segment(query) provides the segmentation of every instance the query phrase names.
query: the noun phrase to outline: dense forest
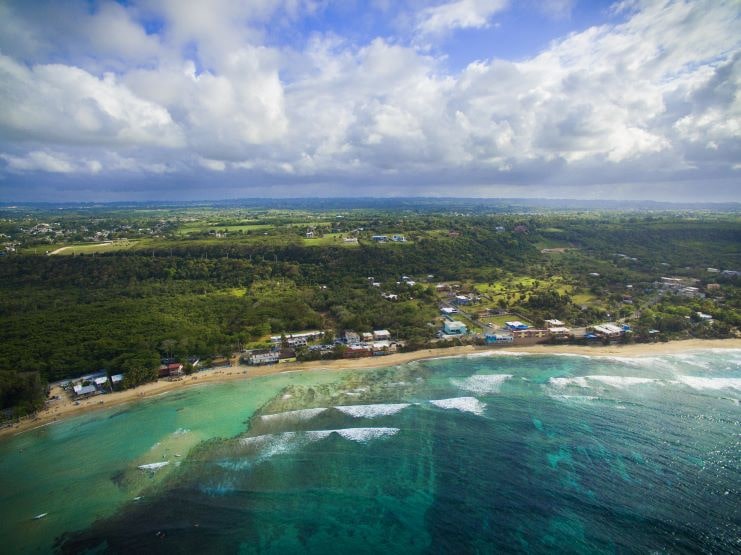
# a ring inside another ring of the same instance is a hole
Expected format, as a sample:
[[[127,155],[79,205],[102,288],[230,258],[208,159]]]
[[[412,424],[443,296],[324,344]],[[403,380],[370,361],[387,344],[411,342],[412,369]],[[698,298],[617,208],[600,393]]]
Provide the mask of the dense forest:
[[[41,228],[38,224],[50,215],[2,213],[7,255],[0,257],[0,397],[3,407],[22,406],[21,412],[36,409],[44,383],[102,369],[134,376],[138,371],[145,380],[163,357],[207,359],[263,343],[269,335],[310,329],[345,330],[389,329],[398,338],[421,347],[434,337],[439,302],[433,283],[453,281],[475,289],[477,283],[492,289],[513,275],[533,278],[532,290],[503,294],[496,305],[527,315],[534,321],[555,315],[575,325],[588,325],[610,314],[635,315],[639,330],[657,328],[671,333],[688,332],[697,310],[713,311],[718,322],[715,328],[691,332],[725,336],[740,325],[737,278],[731,275],[707,275],[707,267],[736,270],[740,265],[741,226],[736,216],[725,214],[505,214],[403,213],[363,210],[342,214],[250,211],[142,213],[111,210],[100,214],[72,213]],[[651,297],[650,284],[667,273],[719,281],[719,293],[701,300]],[[94,251],[71,256],[34,254],[40,244],[49,245],[43,252],[78,241],[92,230],[117,240],[129,233],[133,246],[116,252]],[[403,233],[406,241],[396,244],[373,242],[372,233]],[[625,283],[635,284],[636,302],[643,310],[623,304]],[[399,299],[389,303],[368,281],[371,277]],[[413,288],[398,282],[400,275],[414,276],[418,283]],[[548,286],[554,275],[560,277],[561,289]],[[305,238],[307,228],[321,238],[314,242]],[[342,240],[345,236],[357,239],[349,248]]]

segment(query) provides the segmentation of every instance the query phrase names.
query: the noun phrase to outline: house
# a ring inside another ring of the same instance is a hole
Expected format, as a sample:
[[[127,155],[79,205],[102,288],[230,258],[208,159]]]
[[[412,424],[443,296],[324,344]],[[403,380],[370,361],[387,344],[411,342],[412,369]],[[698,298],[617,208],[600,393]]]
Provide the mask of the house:
[[[437,284],[435,287],[436,291],[440,292],[445,291],[450,291],[450,287],[448,284],[440,283],[442,284]]]
[[[344,340],[347,345],[354,345],[360,343],[360,338],[359,334],[353,331],[347,331],[347,329],[344,333]]]
[[[468,333],[467,326],[463,322],[451,320],[445,320],[443,323],[443,332],[448,335],[465,335]]]
[[[374,241],[377,242],[387,242],[388,240],[388,236],[384,235],[374,235],[370,238]]]
[[[346,244],[358,244],[358,239],[355,237],[350,237],[348,238],[344,238],[343,241]]]
[[[505,344],[512,343],[514,339],[513,335],[509,334],[503,334],[487,333],[484,339],[487,344]]]
[[[280,357],[279,353],[275,351],[265,350],[256,350],[251,353],[247,363],[251,365],[256,365],[273,364],[279,362]]]
[[[381,283],[379,282],[373,282],[370,284],[374,287],[381,287]]]
[[[370,346],[362,345],[349,345],[343,354],[343,358],[357,358],[368,357],[372,355],[372,349]]]
[[[382,297],[388,300],[390,300],[394,301],[398,300],[398,296],[397,294],[387,293],[382,293]]]
[[[310,341],[316,340],[323,335],[323,332],[318,330],[314,330],[312,331],[294,334],[290,334],[283,336],[279,335],[271,336],[271,343],[276,346],[282,345],[284,340],[289,347],[294,348],[300,346],[305,346]]]
[[[544,329],[528,328],[530,329],[518,329],[512,330],[512,334],[515,339],[520,339],[545,338],[549,336],[548,330]]]
[[[182,374],[183,366],[181,363],[174,362],[162,364],[158,369],[158,375],[160,378],[167,377],[178,376]]]
[[[707,290],[719,290],[720,288],[720,284],[716,283],[708,283],[706,287]]]
[[[314,238],[314,231],[310,230],[306,231],[306,235],[305,233],[307,239],[310,238]]]
[[[297,358],[296,357],[296,352],[291,349],[284,349],[279,352],[278,357],[278,363],[296,362]]]
[[[495,230],[497,233],[501,233],[505,231],[505,227],[501,226],[497,226],[496,225]]]
[[[526,330],[530,327],[528,325],[523,323],[519,321],[506,321],[505,324],[507,328],[514,331],[515,330]]]
[[[443,307],[440,309],[442,313],[446,315],[455,314],[459,312],[457,308],[451,307]]]
[[[557,319],[548,319],[543,322],[549,327],[554,327],[565,326],[564,322],[561,321]]]
[[[548,327],[548,331],[552,337],[561,339],[566,338],[572,335],[571,331],[568,327],[560,326],[556,326],[552,327]]]
[[[100,376],[102,377],[98,377],[93,380],[96,388],[100,390],[104,390],[109,383],[109,380],[107,376]]]
[[[77,384],[73,386],[73,390],[77,398],[82,398],[94,395],[98,392],[95,385],[90,385],[84,386],[81,384]]]
[[[720,270],[716,268],[708,267],[706,271],[710,273],[719,273],[720,271]]]
[[[453,302],[459,305],[465,305],[470,304],[471,300],[468,296],[462,295],[456,295],[454,299],[453,298]]]
[[[600,337],[607,338],[617,338],[623,335],[624,331],[623,328],[611,323],[605,323],[607,324],[596,325],[591,328],[594,333],[595,334]]]
[[[687,286],[682,288],[677,291],[677,295],[685,297],[694,298],[701,298],[705,295],[700,291],[698,287]]]
[[[124,377],[123,374],[117,374],[111,376],[111,381],[112,385],[114,388],[118,386],[122,382]]]
[[[362,332],[361,337],[363,342],[369,342],[373,341],[374,337],[373,333],[367,332]]]
[[[396,235],[392,235],[391,240],[395,242],[406,242],[405,236],[403,235],[398,235],[394,234]]]
[[[372,344],[372,352],[373,356],[381,356],[389,354],[390,349],[390,345],[389,341],[377,341]]]
[[[711,320],[713,319],[712,315],[710,315],[699,311],[695,314],[702,320]]]
[[[377,341],[384,340],[388,340],[392,337],[391,336],[390,332],[387,330],[381,329],[383,330],[374,330],[373,333],[373,339]]]

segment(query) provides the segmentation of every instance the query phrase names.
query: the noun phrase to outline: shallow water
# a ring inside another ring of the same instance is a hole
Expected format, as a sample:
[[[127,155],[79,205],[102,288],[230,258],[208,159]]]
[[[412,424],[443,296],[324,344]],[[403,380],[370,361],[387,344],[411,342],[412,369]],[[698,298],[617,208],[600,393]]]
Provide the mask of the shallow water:
[[[354,552],[527,552],[531,553],[574,552],[736,552],[741,549],[739,405],[741,398],[741,350],[639,358],[501,355],[438,359],[375,371],[298,374],[201,388],[52,426],[0,444],[0,468],[5,484],[0,493],[0,528],[15,552],[47,551],[53,543],[64,552],[99,549],[115,552]],[[158,470],[139,470],[137,465],[170,462]],[[50,512],[44,520],[28,520],[39,512]]]

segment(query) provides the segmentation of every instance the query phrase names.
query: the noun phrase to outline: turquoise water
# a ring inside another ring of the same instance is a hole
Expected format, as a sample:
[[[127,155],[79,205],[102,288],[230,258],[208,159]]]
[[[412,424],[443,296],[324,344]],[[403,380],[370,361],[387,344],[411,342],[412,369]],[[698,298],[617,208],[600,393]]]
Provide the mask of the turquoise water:
[[[732,553],[741,550],[739,404],[741,397],[741,350],[728,350],[646,358],[504,355],[440,359],[374,371],[296,374],[240,383],[208,386],[51,426],[0,444],[1,497],[0,530],[13,552],[62,551],[256,553],[578,552]],[[142,470],[137,466],[166,462],[162,469]],[[44,520],[30,520],[38,512],[50,512]]]

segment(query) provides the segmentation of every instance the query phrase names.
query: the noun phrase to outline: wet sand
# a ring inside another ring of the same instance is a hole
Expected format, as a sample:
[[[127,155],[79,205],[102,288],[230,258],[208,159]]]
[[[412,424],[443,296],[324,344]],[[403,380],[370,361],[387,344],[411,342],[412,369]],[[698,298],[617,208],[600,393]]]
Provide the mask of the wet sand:
[[[702,349],[741,349],[741,338],[720,340],[703,340],[695,339],[662,343],[602,346],[548,345],[494,347],[488,346],[463,346],[440,349],[428,349],[405,353],[398,353],[380,357],[287,363],[254,367],[239,364],[231,367],[204,370],[177,381],[162,380],[143,385],[134,389],[95,396],[76,405],[67,392],[56,386],[51,387],[50,397],[59,396],[59,400],[49,401],[46,409],[9,427],[0,429],[0,437],[16,435],[54,423],[68,417],[91,411],[149,398],[192,385],[272,375],[287,372],[303,372],[315,370],[333,370],[372,369],[393,366],[413,361],[434,358],[462,356],[478,353],[494,352],[527,353],[548,355],[559,354],[572,354],[590,356],[620,356],[627,357],[664,355]]]

